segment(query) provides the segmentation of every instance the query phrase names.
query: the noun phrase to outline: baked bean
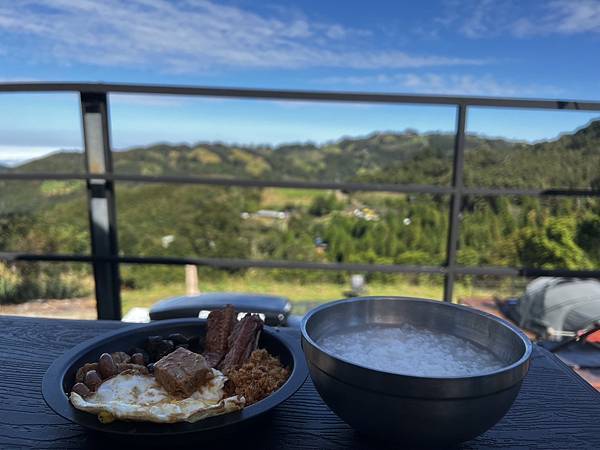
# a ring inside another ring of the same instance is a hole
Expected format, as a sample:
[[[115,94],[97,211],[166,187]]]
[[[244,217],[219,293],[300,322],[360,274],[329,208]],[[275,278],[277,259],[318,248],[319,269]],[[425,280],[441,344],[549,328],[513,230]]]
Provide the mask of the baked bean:
[[[102,382],[102,380],[96,371],[97,370],[92,370],[88,372],[87,372],[85,376],[84,382],[87,387],[92,391],[96,391],[96,390],[100,385]]]
[[[115,352],[111,353],[112,358],[115,364],[124,363],[129,363],[131,359],[130,355],[124,352],[120,351],[119,352]]]
[[[97,370],[98,366],[98,363],[86,363],[80,368],[78,370],[76,374],[76,382],[83,383],[85,378],[86,373],[92,370]]]
[[[83,383],[79,382],[73,386],[72,391],[78,394],[83,397],[86,397],[91,394],[91,393],[90,389]]]
[[[103,353],[100,357],[98,365],[98,371],[102,378],[105,379],[109,378],[117,374],[117,368],[115,363],[111,355],[107,353]]]
[[[117,364],[117,373],[121,373],[125,371],[133,371],[134,373],[141,374],[148,374],[148,370],[146,366],[142,365],[139,365],[131,363],[119,363],[121,364]]]
[[[132,355],[131,359],[131,363],[143,366],[145,365],[145,361],[144,357],[142,353],[136,353]]]
[[[128,353],[129,354],[133,356],[134,354],[139,353],[143,355],[144,361],[144,365],[149,363],[150,361],[150,356],[148,352],[142,348],[138,347],[134,347],[129,350]]]

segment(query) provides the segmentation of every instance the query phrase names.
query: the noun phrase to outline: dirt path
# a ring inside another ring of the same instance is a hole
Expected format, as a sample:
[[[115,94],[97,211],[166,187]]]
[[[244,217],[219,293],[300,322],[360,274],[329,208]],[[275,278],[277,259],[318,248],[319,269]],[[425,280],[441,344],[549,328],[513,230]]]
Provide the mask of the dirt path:
[[[85,298],[83,299],[38,300],[15,305],[0,305],[0,314],[5,315],[14,315],[36,317],[76,319],[97,319],[96,308],[96,301],[92,298]]]

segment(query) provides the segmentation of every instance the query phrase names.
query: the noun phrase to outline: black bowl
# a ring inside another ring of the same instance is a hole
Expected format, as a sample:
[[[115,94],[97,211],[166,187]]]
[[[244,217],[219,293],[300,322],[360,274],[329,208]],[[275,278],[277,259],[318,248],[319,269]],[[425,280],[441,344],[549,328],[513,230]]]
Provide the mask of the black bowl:
[[[266,398],[239,411],[234,412],[201,420],[195,423],[184,422],[171,424],[163,424],[147,422],[117,421],[107,424],[101,424],[96,415],[77,410],[70,403],[67,396],[75,382],[75,373],[84,363],[97,361],[103,352],[126,351],[133,347],[142,347],[146,337],[154,335],[167,335],[171,333],[181,333],[187,336],[205,336],[206,321],[198,319],[177,319],[154,322],[118,330],[81,343],[58,358],[49,368],[44,376],[42,384],[42,394],[49,407],[61,416],[90,430],[120,436],[153,437],[191,434],[213,436],[224,431],[228,433],[239,426],[267,412],[284,401],[297,391],[307,378],[307,370],[298,338],[276,328],[265,327],[259,341],[259,348],[264,348],[271,354],[278,357],[284,366],[290,367],[290,376],[283,386]]]

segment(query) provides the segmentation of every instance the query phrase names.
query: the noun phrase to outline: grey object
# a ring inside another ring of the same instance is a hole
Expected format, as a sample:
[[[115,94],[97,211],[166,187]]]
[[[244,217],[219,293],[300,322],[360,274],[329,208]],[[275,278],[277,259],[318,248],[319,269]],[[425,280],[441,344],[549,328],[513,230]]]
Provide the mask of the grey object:
[[[528,338],[516,327],[494,316],[471,308],[430,300],[396,297],[365,297],[338,301],[317,307],[308,313],[302,323],[302,344],[312,380],[325,403],[341,418],[357,430],[374,437],[403,443],[430,446],[448,445],[472,439],[490,428],[504,416],[514,401],[529,367],[532,345]],[[480,375],[448,378],[402,375],[372,370],[330,355],[316,343],[320,338],[352,326],[372,323],[379,324],[408,323],[465,338],[492,351],[495,355],[506,362],[506,366],[501,369]]]
[[[299,315],[292,314],[288,316],[286,326],[290,328],[293,328],[299,330],[301,327],[303,316]]]
[[[600,320],[600,282],[593,279],[579,279],[548,277],[540,277],[529,283],[523,295],[519,301],[517,312],[519,326],[533,331],[543,338],[558,339],[565,336],[573,336],[577,332],[592,326]]]
[[[86,167],[87,175],[96,176],[101,176],[112,173],[113,169],[109,127],[109,111],[106,94],[86,93],[82,92],[80,96],[85,148]],[[87,180],[89,224],[92,254],[99,257],[118,257],[119,253],[117,235],[116,208],[113,181],[100,178],[92,178]],[[94,273],[97,314],[98,319],[113,320],[121,318],[121,301],[119,265],[116,261],[96,261],[92,263]]]
[[[291,309],[291,302],[284,297],[261,294],[233,293],[229,292],[217,292],[197,295],[176,297],[160,301],[152,306],[149,313],[151,320],[160,320],[180,318],[198,317],[202,311],[206,316],[210,311],[223,308],[228,305],[233,305],[238,312],[263,314],[266,325],[275,326],[285,326]]]

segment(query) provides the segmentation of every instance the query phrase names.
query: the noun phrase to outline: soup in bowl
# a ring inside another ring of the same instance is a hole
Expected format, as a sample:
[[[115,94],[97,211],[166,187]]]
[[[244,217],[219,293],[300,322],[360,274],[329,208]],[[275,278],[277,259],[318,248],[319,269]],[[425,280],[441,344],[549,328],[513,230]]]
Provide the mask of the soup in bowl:
[[[529,339],[516,327],[501,319],[474,309],[437,301],[398,297],[364,297],[328,303],[311,310],[302,322],[302,344],[311,377],[321,397],[337,415],[358,431],[382,439],[424,446],[453,444],[474,438],[491,427],[504,416],[514,401],[527,372],[532,348]]]

